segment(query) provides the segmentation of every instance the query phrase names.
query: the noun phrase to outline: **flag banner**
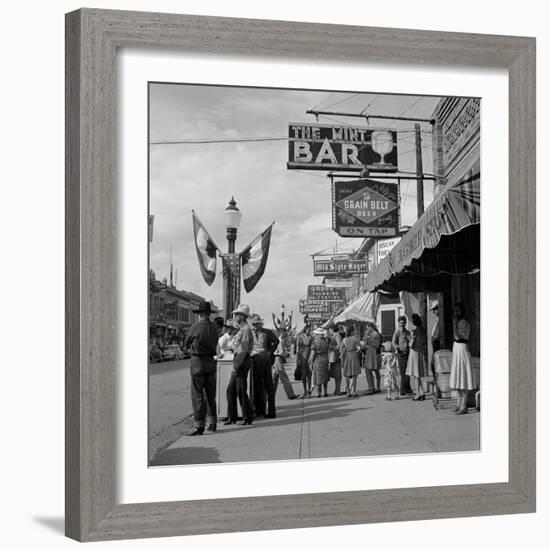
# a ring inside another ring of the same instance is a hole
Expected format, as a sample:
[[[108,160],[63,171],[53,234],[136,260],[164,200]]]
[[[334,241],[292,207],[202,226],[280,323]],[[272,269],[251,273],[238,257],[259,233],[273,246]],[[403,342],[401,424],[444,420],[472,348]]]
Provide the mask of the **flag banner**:
[[[201,273],[206,283],[210,286],[214,282],[216,274],[217,258],[216,253],[219,249],[210,236],[196,215],[193,210],[193,227],[194,231],[195,245]]]
[[[260,280],[265,270],[267,262],[273,223],[247,247],[241,254],[241,258],[243,273],[243,282],[246,292],[251,292]]]

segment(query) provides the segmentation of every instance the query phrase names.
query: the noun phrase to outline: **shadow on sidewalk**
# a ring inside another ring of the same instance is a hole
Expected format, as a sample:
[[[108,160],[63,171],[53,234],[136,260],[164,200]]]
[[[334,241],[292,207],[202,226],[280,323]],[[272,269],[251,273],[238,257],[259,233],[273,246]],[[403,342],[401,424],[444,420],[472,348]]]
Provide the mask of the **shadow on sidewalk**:
[[[321,397],[321,398],[316,397],[312,398],[300,399],[293,400],[284,405],[279,405],[277,402],[276,407],[277,411],[287,410],[292,409],[299,407],[305,407],[309,408],[312,406],[330,404],[341,404],[353,402],[345,396],[333,397],[331,396],[326,398]]]
[[[168,449],[162,452],[151,461],[150,466],[188,465],[191,464],[217,463],[221,463],[219,456],[219,452],[213,447],[183,447],[179,448]]]
[[[217,432],[219,434],[227,434],[244,429],[251,430],[270,427],[277,427],[302,423],[305,419],[309,422],[315,422],[330,419],[344,418],[359,410],[366,411],[374,407],[368,406],[342,409],[328,405],[316,407],[314,411],[309,408],[304,409],[301,407],[296,409],[296,414],[292,414],[289,410],[283,412],[275,419],[265,419],[263,418],[255,419],[252,425],[248,426],[224,427]]]

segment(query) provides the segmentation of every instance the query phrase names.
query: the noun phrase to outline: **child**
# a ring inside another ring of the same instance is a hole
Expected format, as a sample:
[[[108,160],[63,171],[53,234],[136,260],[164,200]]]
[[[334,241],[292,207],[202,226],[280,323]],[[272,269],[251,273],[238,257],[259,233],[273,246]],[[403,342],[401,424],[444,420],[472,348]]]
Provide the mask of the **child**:
[[[387,389],[387,395],[386,400],[391,401],[392,399],[392,389],[396,395],[395,399],[399,400],[399,369],[396,355],[393,351],[391,342],[388,341],[383,344],[382,359],[382,366],[384,377],[384,385]]]

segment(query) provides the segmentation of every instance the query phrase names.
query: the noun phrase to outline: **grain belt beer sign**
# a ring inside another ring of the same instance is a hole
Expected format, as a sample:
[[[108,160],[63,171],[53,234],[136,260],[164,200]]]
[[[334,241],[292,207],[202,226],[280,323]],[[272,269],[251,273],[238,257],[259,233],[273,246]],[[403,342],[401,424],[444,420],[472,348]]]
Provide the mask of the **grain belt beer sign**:
[[[318,300],[304,299],[299,301],[299,311],[301,314],[322,315],[329,316],[333,313],[339,309],[343,308],[343,301],[330,301]]]
[[[333,230],[343,237],[356,237],[361,238],[370,237],[379,238],[390,237],[398,235],[399,221],[399,193],[398,184],[365,179],[348,181],[335,181],[332,185],[332,204]]]
[[[288,169],[341,170],[355,170],[360,171],[366,167],[373,172],[396,172],[398,167],[397,144],[397,132],[393,130],[379,129],[366,127],[303,123],[289,123],[289,155],[287,165]]]
[[[368,259],[353,259],[348,256],[328,256],[325,258],[314,258],[313,260],[314,276],[345,276],[353,274],[364,274],[368,273]]]
[[[343,301],[345,297],[345,293],[344,289],[340,288],[331,288],[324,285],[309,285],[308,288],[307,297],[308,299],[328,301]]]

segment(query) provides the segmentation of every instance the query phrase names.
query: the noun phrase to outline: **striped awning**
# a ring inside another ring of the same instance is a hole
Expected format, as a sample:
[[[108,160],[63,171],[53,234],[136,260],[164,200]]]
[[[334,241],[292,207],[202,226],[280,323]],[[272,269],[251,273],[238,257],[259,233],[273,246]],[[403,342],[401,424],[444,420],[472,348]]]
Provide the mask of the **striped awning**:
[[[370,292],[379,289],[390,291],[410,290],[417,285],[412,282],[423,277],[434,277],[468,273],[479,269],[480,182],[479,163],[454,185],[435,198],[428,208],[401,240],[377,266],[367,275],[366,288]],[[466,227],[470,229],[459,235]]]
[[[362,294],[353,301],[340,313],[331,320],[333,324],[349,321],[368,322],[375,322],[380,302],[380,297],[379,293],[365,292],[367,293]]]

